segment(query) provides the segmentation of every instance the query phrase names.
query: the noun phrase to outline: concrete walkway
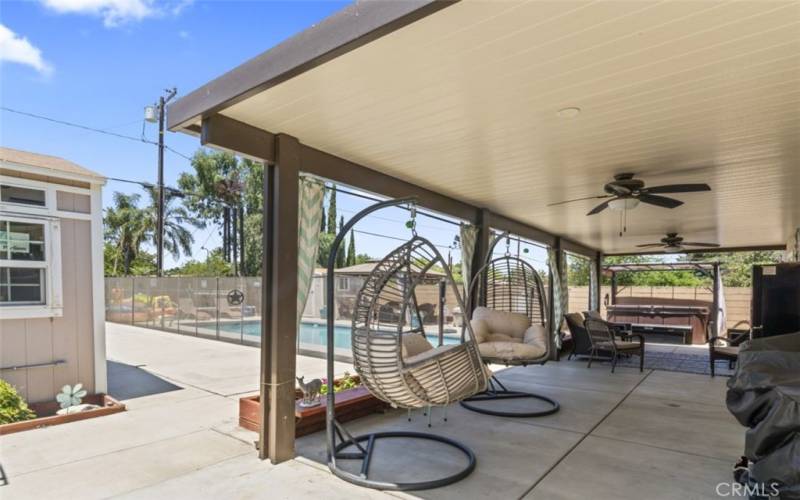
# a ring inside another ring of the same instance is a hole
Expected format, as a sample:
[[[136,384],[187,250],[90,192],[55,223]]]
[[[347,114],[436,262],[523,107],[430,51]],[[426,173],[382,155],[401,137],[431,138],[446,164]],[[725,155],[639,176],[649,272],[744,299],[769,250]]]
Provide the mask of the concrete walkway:
[[[139,384],[135,369],[144,371],[164,382],[145,381],[153,394],[127,399],[129,412],[0,438],[0,457],[12,484],[0,488],[3,500],[22,498],[226,498],[320,498],[333,499],[411,497],[427,498],[640,499],[716,499],[715,485],[731,480],[731,465],[742,452],[744,432],[724,407],[725,379],[690,374],[620,368],[612,375],[606,365],[587,369],[583,363],[557,363],[503,371],[500,378],[513,388],[537,391],[560,400],[562,411],[547,417],[532,419],[496,418],[468,412],[455,405],[449,408],[447,423],[435,411],[432,431],[461,440],[475,451],[479,462],[473,475],[450,487],[404,495],[361,489],[332,477],[324,466],[324,442],[321,433],[298,439],[298,459],[276,466],[257,460],[252,444],[255,434],[236,427],[238,394],[253,392],[257,385],[258,349],[117,325],[109,325],[109,357],[120,364],[131,385]],[[371,471],[376,479],[422,478],[459,467],[459,457],[434,445],[418,447],[401,441],[380,443]],[[409,423],[403,411],[364,418],[348,426],[355,433],[388,428],[427,431],[427,420],[418,412]],[[319,360],[298,359],[299,371],[315,377],[324,366]]]

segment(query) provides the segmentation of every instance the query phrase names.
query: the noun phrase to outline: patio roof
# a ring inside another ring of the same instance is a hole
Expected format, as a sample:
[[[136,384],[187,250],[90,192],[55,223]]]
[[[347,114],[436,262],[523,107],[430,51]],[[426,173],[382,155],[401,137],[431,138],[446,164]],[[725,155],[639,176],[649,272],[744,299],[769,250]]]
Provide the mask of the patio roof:
[[[725,247],[781,246],[800,222],[798,161],[800,157],[800,5],[796,2],[743,3],[679,2],[605,3],[577,2],[419,2],[360,2],[270,50],[181,99],[169,108],[170,128],[199,134],[202,119],[221,115],[249,126],[248,131],[290,134],[309,146],[444,195],[611,253],[631,251],[673,230],[693,240],[716,242]],[[598,194],[615,173],[631,171],[651,185],[707,181],[713,192],[676,195],[686,204],[674,210],[643,206],[628,214],[627,235],[618,238],[619,218],[615,211],[587,217],[592,200],[548,208],[548,203]],[[575,105],[583,111],[574,119],[559,118],[557,110]]]

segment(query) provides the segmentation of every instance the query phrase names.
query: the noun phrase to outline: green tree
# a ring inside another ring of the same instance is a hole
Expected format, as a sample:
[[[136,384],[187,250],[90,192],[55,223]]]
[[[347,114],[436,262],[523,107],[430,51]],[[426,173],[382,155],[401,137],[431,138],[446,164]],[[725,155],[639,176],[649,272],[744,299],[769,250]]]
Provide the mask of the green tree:
[[[146,211],[138,207],[141,198],[140,194],[127,194],[115,192],[113,196],[113,205],[107,209],[104,217],[105,241],[115,247],[117,251],[106,254],[112,259],[110,266],[112,275],[118,275],[118,269],[122,269],[124,275],[131,275],[131,263],[136,259],[140,251],[142,244],[150,239],[153,225],[148,220]]]
[[[174,203],[175,197],[165,196],[164,211],[164,250],[170,253],[175,259],[179,259],[182,255],[191,256],[191,248],[194,241],[193,234],[187,227],[188,226],[198,229],[205,227],[203,222],[189,213],[186,207]],[[150,202],[145,211],[148,222],[151,226],[151,241],[154,247],[157,245],[157,228],[158,196],[157,189],[148,189]]]
[[[326,213],[325,208],[323,203],[322,211],[321,222],[320,233],[325,233],[326,231]]]
[[[335,235],[337,231],[337,215],[336,194],[336,190],[333,188],[328,189],[329,197],[329,205],[327,217],[327,229],[329,234]]]
[[[206,260],[201,262],[195,260],[191,260],[185,263],[180,267],[170,270],[169,274],[177,276],[233,276],[232,264],[225,261],[222,254],[222,249],[218,248],[208,254]]]
[[[143,250],[139,250],[136,256],[130,263],[128,273],[120,266],[116,264],[122,261],[120,254],[119,248],[112,243],[106,242],[104,245],[104,275],[107,277],[119,277],[128,275],[141,276],[148,276],[157,274],[155,254]]]
[[[233,207],[243,206],[245,213],[245,242],[245,257],[243,273],[250,276],[260,275],[262,250],[263,172],[263,164],[237,157],[230,153],[203,149],[201,147],[192,158],[193,173],[182,173],[178,180],[179,187],[188,194],[184,201],[187,208],[207,222],[221,227],[223,219],[223,211],[226,206]]]
[[[158,198],[156,189],[147,190],[149,204],[140,208],[141,194],[132,194],[114,193],[113,205],[106,210],[104,219],[106,243],[113,247],[104,253],[104,257],[109,259],[104,266],[109,276],[118,276],[121,270],[123,275],[140,274],[150,274],[150,265],[146,259],[153,256],[149,254],[142,254],[142,244],[149,243],[156,247],[157,204]],[[191,255],[191,247],[194,240],[191,232],[186,226],[201,228],[203,223],[189,214],[185,207],[174,203],[175,198],[168,195],[165,199],[164,222],[164,249],[177,259],[182,255]]]
[[[706,253],[688,254],[682,256],[681,260],[689,262],[710,262],[717,261],[721,263],[723,285],[731,287],[747,287],[752,285],[752,269],[754,265],[761,264],[773,264],[781,261],[782,255],[782,251],[750,251],[745,252]]]
[[[356,264],[356,250],[355,243],[354,232],[351,230],[345,265],[347,266],[351,266]]]
[[[317,263],[322,267],[327,267],[332,244],[335,237],[334,235],[326,232],[327,233],[321,233],[320,236],[318,251],[318,256]]]
[[[339,252],[337,253],[336,266],[337,268],[341,268],[345,267],[346,263],[346,252],[344,248],[340,248]],[[340,218],[339,231],[344,227],[344,221],[343,216]],[[334,230],[334,235],[336,234],[336,230]],[[334,223],[334,227],[336,227],[335,225]]]

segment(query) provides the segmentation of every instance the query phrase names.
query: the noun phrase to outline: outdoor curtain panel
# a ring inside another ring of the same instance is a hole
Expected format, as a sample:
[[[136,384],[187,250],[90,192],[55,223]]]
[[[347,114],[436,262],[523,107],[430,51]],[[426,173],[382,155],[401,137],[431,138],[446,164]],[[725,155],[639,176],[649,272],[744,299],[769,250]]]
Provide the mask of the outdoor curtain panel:
[[[786,262],[800,262],[800,228],[797,228],[788,241],[786,247]]]
[[[553,292],[553,317],[551,323],[551,334],[553,335],[555,347],[560,349],[561,345],[560,328],[565,313],[568,309],[568,292],[567,283],[564,275],[559,272],[559,268],[566,271],[566,253],[558,252],[555,248],[548,247],[548,262],[550,267]],[[561,261],[559,267],[559,258]]]
[[[591,310],[598,311],[600,310],[599,295],[599,289],[598,282],[599,278],[597,270],[597,261],[593,259],[590,263],[590,272],[589,295],[589,305]]]
[[[307,300],[310,289],[318,253],[320,229],[323,209],[324,191],[324,185],[316,179],[301,177],[299,183],[298,230],[298,268],[297,309],[297,322],[299,326]]]
[[[467,301],[472,277],[472,264],[476,249],[477,239],[479,230],[477,226],[461,223],[460,228],[461,260],[462,264],[462,275],[464,290],[463,294],[465,303]]]

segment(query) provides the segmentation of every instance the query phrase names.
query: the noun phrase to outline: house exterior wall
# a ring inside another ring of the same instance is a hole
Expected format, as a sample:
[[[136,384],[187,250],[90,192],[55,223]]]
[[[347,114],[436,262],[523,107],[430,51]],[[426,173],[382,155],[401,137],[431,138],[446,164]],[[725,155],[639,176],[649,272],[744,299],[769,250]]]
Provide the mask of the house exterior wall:
[[[41,183],[53,191],[48,196],[52,202],[44,215],[58,225],[58,240],[50,243],[60,256],[61,265],[52,271],[51,279],[60,281],[60,308],[52,314],[15,314],[15,306],[3,306],[0,311],[0,377],[16,387],[22,396],[30,403],[52,400],[63,385],[82,383],[89,393],[106,391],[105,355],[104,298],[103,289],[101,184],[92,184],[89,189],[66,186],[62,183]],[[23,175],[9,176],[22,179]],[[37,367],[22,366],[43,364]]]

